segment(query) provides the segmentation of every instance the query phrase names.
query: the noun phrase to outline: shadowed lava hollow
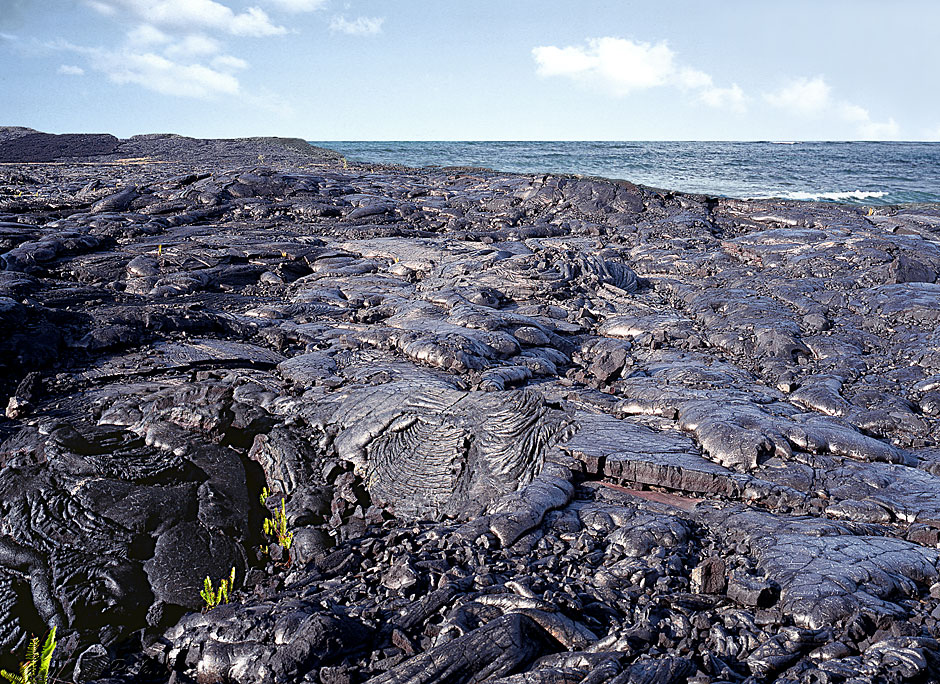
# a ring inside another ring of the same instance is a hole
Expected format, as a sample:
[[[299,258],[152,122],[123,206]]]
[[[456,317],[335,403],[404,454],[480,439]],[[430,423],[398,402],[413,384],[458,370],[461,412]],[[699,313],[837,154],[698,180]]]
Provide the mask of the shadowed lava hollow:
[[[928,206],[864,209],[828,204],[712,199],[590,178],[348,164],[336,154],[289,139],[202,141],[173,136],[55,136],[8,127],[1,136],[0,190],[0,477],[0,665],[13,668],[31,634],[59,627],[56,668],[76,682],[306,682],[328,684],[606,684],[686,682],[927,682],[938,678],[940,486],[940,209]],[[266,486],[270,512],[283,505],[294,540],[288,551],[263,536],[260,494]],[[233,602],[201,613],[202,579],[226,577],[235,567]]]

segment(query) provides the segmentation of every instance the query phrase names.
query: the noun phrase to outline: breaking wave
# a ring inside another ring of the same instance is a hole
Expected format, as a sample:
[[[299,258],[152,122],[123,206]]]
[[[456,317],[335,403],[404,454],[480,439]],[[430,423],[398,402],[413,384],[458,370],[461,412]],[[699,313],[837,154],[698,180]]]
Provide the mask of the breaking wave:
[[[919,203],[935,203],[940,202],[940,194],[920,191],[897,191],[893,192],[853,190],[840,192],[825,192],[789,191],[777,193],[770,192],[748,197],[744,199],[784,199],[800,201],[814,201],[872,205],[889,205]]]
[[[854,190],[856,191],[838,192],[822,192],[818,193],[804,192],[789,192],[784,195],[785,198],[790,199],[809,201],[825,200],[836,201],[843,201],[852,200],[863,201],[867,199],[880,198],[886,197],[887,193],[882,191],[868,191]]]
[[[791,191],[780,194],[764,194],[750,199],[761,199],[778,198],[805,201],[858,202],[873,199],[881,199],[886,197],[888,193],[881,191],[871,191],[853,190],[855,191],[833,192],[817,192]]]

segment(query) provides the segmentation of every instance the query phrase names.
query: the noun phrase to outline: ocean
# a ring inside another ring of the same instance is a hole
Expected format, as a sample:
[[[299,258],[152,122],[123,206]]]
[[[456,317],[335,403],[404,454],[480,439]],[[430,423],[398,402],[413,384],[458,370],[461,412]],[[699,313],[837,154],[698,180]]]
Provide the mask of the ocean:
[[[310,141],[316,145],[333,149],[353,161],[401,164],[414,167],[433,166],[473,166],[513,172],[537,173],[542,172],[567,173],[622,179],[657,188],[737,198],[779,198],[875,205],[940,201],[940,143],[906,142],[577,142],[392,142]]]

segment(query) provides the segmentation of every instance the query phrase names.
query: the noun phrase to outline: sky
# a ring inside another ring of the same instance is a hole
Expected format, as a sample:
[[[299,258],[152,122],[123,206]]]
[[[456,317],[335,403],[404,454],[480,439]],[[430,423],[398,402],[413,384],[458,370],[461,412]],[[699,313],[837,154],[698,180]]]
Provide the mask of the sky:
[[[50,132],[109,132],[124,138],[139,133],[171,132],[200,137],[275,135],[328,140],[940,140],[940,3],[935,0],[620,0],[0,0],[0,125],[22,125]]]

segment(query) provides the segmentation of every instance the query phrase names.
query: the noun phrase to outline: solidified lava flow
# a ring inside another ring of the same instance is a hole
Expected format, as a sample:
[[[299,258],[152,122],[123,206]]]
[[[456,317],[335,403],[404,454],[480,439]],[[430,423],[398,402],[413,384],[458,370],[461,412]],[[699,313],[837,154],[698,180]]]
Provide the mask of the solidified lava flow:
[[[306,682],[328,684],[608,684],[686,682],[928,682],[940,678],[940,430],[940,207],[925,205],[868,209],[831,204],[717,199],[576,176],[509,174],[474,168],[417,169],[348,163],[334,153],[288,139],[197,140],[175,136],[51,136],[19,127],[0,129],[0,454],[0,665],[13,670],[31,636],[58,627],[55,671],[75,682]],[[235,570],[230,602],[206,611],[200,593],[207,575],[216,584]],[[289,542],[263,530],[283,509]]]

